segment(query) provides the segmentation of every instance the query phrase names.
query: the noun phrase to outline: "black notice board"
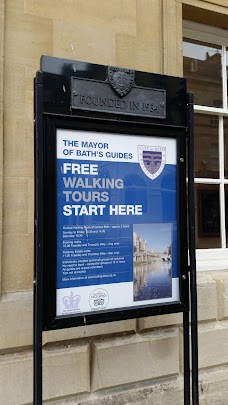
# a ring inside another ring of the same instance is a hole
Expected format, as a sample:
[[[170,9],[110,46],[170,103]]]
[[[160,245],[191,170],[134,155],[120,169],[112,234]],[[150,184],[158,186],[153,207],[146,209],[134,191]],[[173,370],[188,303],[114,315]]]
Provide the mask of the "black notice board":
[[[126,69],[44,57],[35,81],[36,149],[36,232],[35,277],[42,302],[42,326],[44,330],[183,311],[188,310],[187,222],[186,207],[186,140],[187,118],[186,84],[184,79],[158,75]]]

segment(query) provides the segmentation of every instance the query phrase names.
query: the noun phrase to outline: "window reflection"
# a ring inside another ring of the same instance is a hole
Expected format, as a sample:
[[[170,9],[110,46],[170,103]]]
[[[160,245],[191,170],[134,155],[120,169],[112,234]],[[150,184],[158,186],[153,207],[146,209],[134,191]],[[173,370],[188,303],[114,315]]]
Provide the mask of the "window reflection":
[[[224,116],[224,163],[225,171],[224,175],[227,180],[228,178],[228,118],[225,118]]]
[[[196,248],[221,248],[220,227],[220,216],[219,193],[219,185],[206,185],[197,184],[195,188],[196,192],[195,198],[196,206]]]
[[[194,92],[195,98],[195,104],[200,105],[206,105],[212,107],[222,107],[222,84],[221,51],[221,47],[188,39],[184,39],[183,46],[184,74],[187,80],[188,91]]]
[[[210,115],[196,114],[195,117],[195,177],[206,178],[219,178],[219,160],[218,137],[218,117]]]
[[[228,94],[228,49],[227,47],[226,54],[226,66],[227,80],[227,96]],[[228,96],[227,98],[227,106],[228,104]]]
[[[226,235],[226,247],[228,247],[228,185],[225,185],[225,219]]]

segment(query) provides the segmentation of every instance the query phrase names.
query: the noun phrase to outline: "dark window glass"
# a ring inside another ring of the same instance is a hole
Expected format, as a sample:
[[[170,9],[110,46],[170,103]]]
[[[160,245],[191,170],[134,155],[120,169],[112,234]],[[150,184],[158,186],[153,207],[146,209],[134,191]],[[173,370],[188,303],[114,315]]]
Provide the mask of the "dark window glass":
[[[206,185],[196,184],[195,190],[196,194],[195,198],[196,204],[196,248],[221,248],[220,227],[220,215],[219,192],[219,185]]]
[[[228,247],[228,185],[225,185],[225,218],[226,234],[226,247]]]
[[[227,79],[227,96],[228,94],[228,48],[226,51],[226,65]],[[227,99],[227,106],[228,104],[228,97]]]
[[[228,178],[228,118],[225,118],[224,116],[224,165],[225,171],[224,175],[227,180]]]
[[[184,39],[183,46],[184,76],[187,80],[188,90],[193,92],[195,97],[195,104],[213,107],[222,107],[222,79],[221,56],[221,47],[193,40]]]

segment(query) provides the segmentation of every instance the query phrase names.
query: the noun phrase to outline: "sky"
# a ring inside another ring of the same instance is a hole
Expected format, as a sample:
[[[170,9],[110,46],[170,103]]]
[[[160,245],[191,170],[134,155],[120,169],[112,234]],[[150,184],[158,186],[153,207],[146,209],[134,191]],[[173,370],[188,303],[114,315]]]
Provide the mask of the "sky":
[[[134,224],[134,231],[139,235],[145,240],[146,240],[148,246],[148,250],[152,250],[164,252],[171,243],[171,236],[172,224],[168,223],[164,224],[160,223],[158,224]]]
[[[221,53],[221,49],[218,49],[221,47],[216,48],[216,44],[214,48],[209,46],[205,46],[203,45],[186,42],[184,42],[183,45],[183,56],[204,61],[206,60],[206,55],[208,52],[209,56],[212,56],[217,53]]]

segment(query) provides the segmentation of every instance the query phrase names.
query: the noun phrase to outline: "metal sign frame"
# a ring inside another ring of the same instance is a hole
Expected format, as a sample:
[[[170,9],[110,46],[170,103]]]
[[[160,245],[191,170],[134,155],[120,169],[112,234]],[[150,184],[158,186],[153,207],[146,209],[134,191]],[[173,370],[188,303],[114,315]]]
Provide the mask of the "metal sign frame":
[[[46,57],[42,57],[41,69],[38,73],[34,82],[35,106],[35,227],[34,311],[34,405],[42,404],[42,331],[126,319],[178,312],[183,312],[185,377],[185,404],[189,403],[190,390],[189,355],[189,288],[187,256],[188,247],[187,238],[186,148],[187,135],[193,135],[192,126],[192,113],[187,102],[186,83],[183,79],[132,71],[115,67],[111,69],[101,65],[95,65]],[[105,311],[67,316],[56,316],[56,258],[57,254],[56,175],[56,129],[65,129],[104,132],[112,134],[129,134],[143,136],[169,137],[175,139],[177,144],[177,211],[180,300],[175,302]],[[88,107],[92,99],[90,94],[91,80],[96,84],[96,93],[100,89],[104,100],[106,89],[110,87],[107,100],[114,100],[110,95],[110,91],[118,93],[110,112]],[[108,80],[108,71],[116,73],[127,83],[124,98],[120,94],[124,87],[115,88],[116,82],[111,90],[112,78]],[[148,97],[153,97],[158,89],[160,110],[156,109],[154,104],[150,104],[150,114],[137,111],[137,106],[146,106]],[[86,101],[81,97],[82,102],[87,102],[87,107],[78,105],[78,101],[74,103],[74,97],[78,96],[76,89],[80,81],[80,90],[88,95]],[[195,280],[190,277],[195,317],[195,329],[197,333],[196,285],[194,288]],[[194,242],[191,236],[192,255],[190,252],[191,263],[194,262]],[[132,88],[138,101],[135,108],[131,93]],[[119,109],[126,104],[129,111],[125,114]],[[143,88],[146,92],[145,103],[143,96]],[[195,227],[189,222],[191,230]],[[188,162],[193,162],[188,155]],[[194,356],[197,348],[195,343]],[[126,100],[125,104],[119,100]],[[190,195],[194,194],[191,188]]]
[[[56,130],[60,128],[67,129],[82,129],[85,131],[92,128],[96,131],[100,130],[111,133],[115,136],[115,132],[122,133],[141,134],[149,137],[151,133],[151,128],[141,124],[120,124],[113,127],[113,123],[107,123],[101,120],[88,122],[88,117],[84,120],[81,118],[71,120],[62,118],[48,117],[45,119],[48,131],[48,135],[46,139],[44,169],[45,173],[44,192],[45,199],[44,208],[44,216],[46,220],[44,232],[45,237],[44,256],[46,261],[45,268],[43,276],[44,281],[43,320],[43,330],[60,328],[72,326],[81,326],[94,323],[107,322],[115,320],[127,319],[166,313],[181,312],[188,309],[187,294],[188,285],[187,274],[187,255],[186,228],[183,224],[180,226],[181,219],[186,217],[186,206],[185,193],[180,193],[179,190],[184,190],[186,182],[185,171],[185,141],[183,131],[169,130],[169,138],[173,137],[177,142],[177,167],[178,185],[177,189],[178,203],[178,238],[179,244],[178,251],[179,267],[180,301],[146,306],[141,305],[136,307],[86,313],[64,316],[56,316],[56,267],[57,247],[56,198]],[[161,129],[156,129],[156,137],[163,137],[165,132]]]

